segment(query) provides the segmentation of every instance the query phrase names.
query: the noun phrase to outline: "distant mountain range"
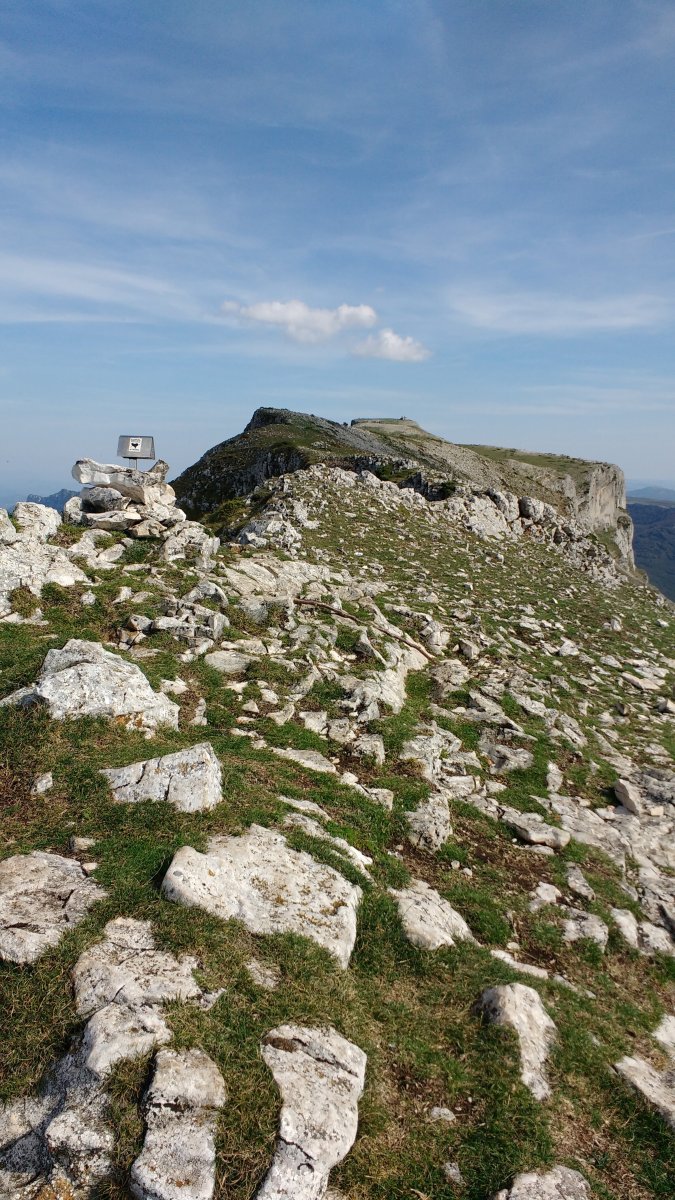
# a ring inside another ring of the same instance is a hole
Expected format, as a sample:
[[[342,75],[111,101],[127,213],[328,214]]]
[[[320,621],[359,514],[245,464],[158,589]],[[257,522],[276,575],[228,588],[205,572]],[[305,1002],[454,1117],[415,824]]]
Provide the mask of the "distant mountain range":
[[[64,488],[48,496],[41,496],[34,494],[29,494],[26,498],[28,502],[39,503],[55,509],[61,513],[67,501],[74,496],[79,494],[79,492]]]
[[[675,490],[657,487],[652,488],[646,487],[628,496],[628,510],[634,524],[634,553],[637,566],[646,572],[651,582],[675,603]]]

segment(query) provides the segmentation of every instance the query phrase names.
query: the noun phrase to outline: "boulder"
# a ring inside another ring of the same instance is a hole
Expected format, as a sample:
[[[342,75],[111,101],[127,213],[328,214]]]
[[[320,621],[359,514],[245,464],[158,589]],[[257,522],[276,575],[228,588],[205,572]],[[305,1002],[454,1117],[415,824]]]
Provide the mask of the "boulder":
[[[177,729],[179,706],[162,694],[156,694],[138,667],[105,649],[98,643],[71,638],[62,649],[52,649],[47,653],[35,685],[7,697],[3,703],[46,703],[53,719],[75,718],[84,716],[123,717],[128,728],[139,728],[152,731],[163,723]]]
[[[538,1100],[545,1100],[550,1094],[550,1088],[545,1072],[545,1065],[551,1045],[557,1033],[556,1026],[546,1011],[539,995],[532,987],[517,982],[494,987],[485,991],[478,1000],[478,1009],[490,1023],[512,1028],[516,1033],[520,1049],[522,1081]]]
[[[314,860],[309,854],[291,849],[282,834],[253,824],[245,835],[212,839],[204,855],[186,845],[176,853],[162,884],[162,893],[166,898],[191,907],[196,906],[225,920],[236,918],[254,933],[269,934],[291,932],[310,938],[326,949],[343,967],[347,967],[356,937],[356,914],[362,893],[360,888],[348,882],[338,871]]]
[[[115,800],[124,803],[136,803],[146,800],[163,801],[183,812],[195,812],[209,810],[219,803],[222,797],[222,775],[219,761],[210,743],[206,742],[162,757],[138,762],[116,769],[104,769],[101,773],[107,778]]]
[[[15,505],[12,515],[21,533],[37,541],[46,541],[56,533],[62,522],[61,516],[55,509],[38,503],[28,502],[20,502]]]
[[[413,944],[423,949],[434,950],[444,946],[451,947],[460,941],[475,941],[467,924],[461,916],[440,894],[423,880],[414,880],[408,887],[401,889],[388,889],[397,902],[399,913],[405,934]]]
[[[317,1200],[325,1195],[330,1170],[344,1159],[355,1141],[358,1124],[358,1103],[364,1088],[366,1054],[330,1027],[316,1029],[282,1024],[265,1037],[262,1049],[263,1058],[273,1075],[282,1097],[279,1139],[272,1164],[257,1194],[257,1200]]]
[[[184,1049],[179,1051],[161,1050],[156,1055],[152,1080],[145,1097],[146,1131],[142,1149],[131,1168],[130,1191],[141,1200],[210,1200],[214,1193],[216,1157],[215,1136],[217,1113],[226,1103],[225,1081],[215,1063],[201,1049]]]
[[[51,853],[35,851],[29,854],[13,856],[0,862],[0,958],[17,963],[33,963],[49,948],[56,946],[66,932],[82,921],[91,905],[106,895],[105,891],[85,874],[79,862]]]
[[[95,486],[83,490],[79,497],[82,510],[87,513],[103,513],[126,508],[129,502],[117,488],[109,487]]]

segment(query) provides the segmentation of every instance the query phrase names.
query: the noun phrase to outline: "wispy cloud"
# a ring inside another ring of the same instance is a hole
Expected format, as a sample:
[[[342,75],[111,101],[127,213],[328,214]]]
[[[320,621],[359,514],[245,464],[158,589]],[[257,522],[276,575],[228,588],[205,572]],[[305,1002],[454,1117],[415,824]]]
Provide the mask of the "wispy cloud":
[[[294,341],[309,344],[325,342],[348,329],[372,327],[378,319],[374,309],[367,305],[356,305],[342,304],[332,309],[308,306],[305,302],[296,299],[288,301],[261,301],[248,306],[232,301],[225,302],[222,307],[223,315],[234,317],[244,322],[278,328]]]
[[[516,335],[571,336],[592,333],[654,328],[664,325],[673,315],[672,305],[659,296],[648,294],[587,298],[526,291],[494,293],[470,290],[450,293],[451,313],[461,322],[483,330]]]
[[[83,305],[83,320],[99,315],[90,306],[108,306],[118,320],[120,310],[152,317],[196,317],[198,308],[178,286],[164,279],[128,271],[102,264],[10,254],[0,254],[0,297],[11,302],[21,302],[25,296],[49,306],[67,301],[71,307],[63,316],[68,322],[76,318],[71,305],[78,302]],[[44,312],[44,319],[61,319],[57,308],[49,307]]]
[[[369,336],[355,347],[353,352],[358,356],[380,358],[398,362],[417,363],[424,361],[430,356],[430,350],[420,342],[409,336],[402,336],[396,333],[392,329],[384,328]]]

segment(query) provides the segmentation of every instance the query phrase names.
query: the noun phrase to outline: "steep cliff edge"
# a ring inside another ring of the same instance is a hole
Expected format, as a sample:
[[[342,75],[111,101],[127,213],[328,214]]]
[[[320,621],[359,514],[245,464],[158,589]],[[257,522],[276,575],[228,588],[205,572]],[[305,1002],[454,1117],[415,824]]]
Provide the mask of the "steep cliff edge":
[[[215,446],[178,477],[174,484],[180,503],[194,517],[208,517],[225,529],[241,511],[233,501],[247,496],[268,479],[322,463],[353,470],[368,470],[403,487],[413,487],[430,499],[445,499],[458,486],[468,487],[478,494],[494,491],[513,493],[517,497],[532,497],[554,507],[561,517],[575,521],[583,532],[599,534],[606,545],[626,566],[632,566],[632,524],[627,513],[623,471],[611,464],[488,446],[455,444],[429,433],[411,419],[357,419],[349,425],[285,409],[259,408],[242,433]]]

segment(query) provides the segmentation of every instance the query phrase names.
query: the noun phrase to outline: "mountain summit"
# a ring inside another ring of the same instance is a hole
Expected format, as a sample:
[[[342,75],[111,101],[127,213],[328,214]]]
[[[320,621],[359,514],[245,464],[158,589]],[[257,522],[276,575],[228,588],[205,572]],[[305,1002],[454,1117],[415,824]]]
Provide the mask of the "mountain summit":
[[[366,470],[401,487],[415,489],[429,499],[447,498],[457,486],[469,487],[476,495],[498,491],[530,496],[554,507],[562,517],[572,519],[586,533],[608,534],[621,558],[631,561],[631,521],[627,515],[624,476],[615,465],[568,457],[485,446],[455,444],[429,433],[409,418],[355,419],[349,425],[286,409],[258,408],[242,433],[213,447],[174,481],[177,496],[188,512],[227,529],[241,509],[231,501],[247,496],[269,479],[321,463],[355,471]]]
[[[6,1032],[0,1044],[0,1196],[5,1200],[177,1200],[404,1200],[662,1200],[675,1194],[675,1016],[675,627],[672,607],[631,566],[619,471],[607,465],[444,443],[407,421],[335,423],[261,409],[243,434],[212,450],[171,487],[165,462],[146,472],[79,458],[72,471],[83,490],[59,512],[32,502],[0,514],[0,1001]]]

